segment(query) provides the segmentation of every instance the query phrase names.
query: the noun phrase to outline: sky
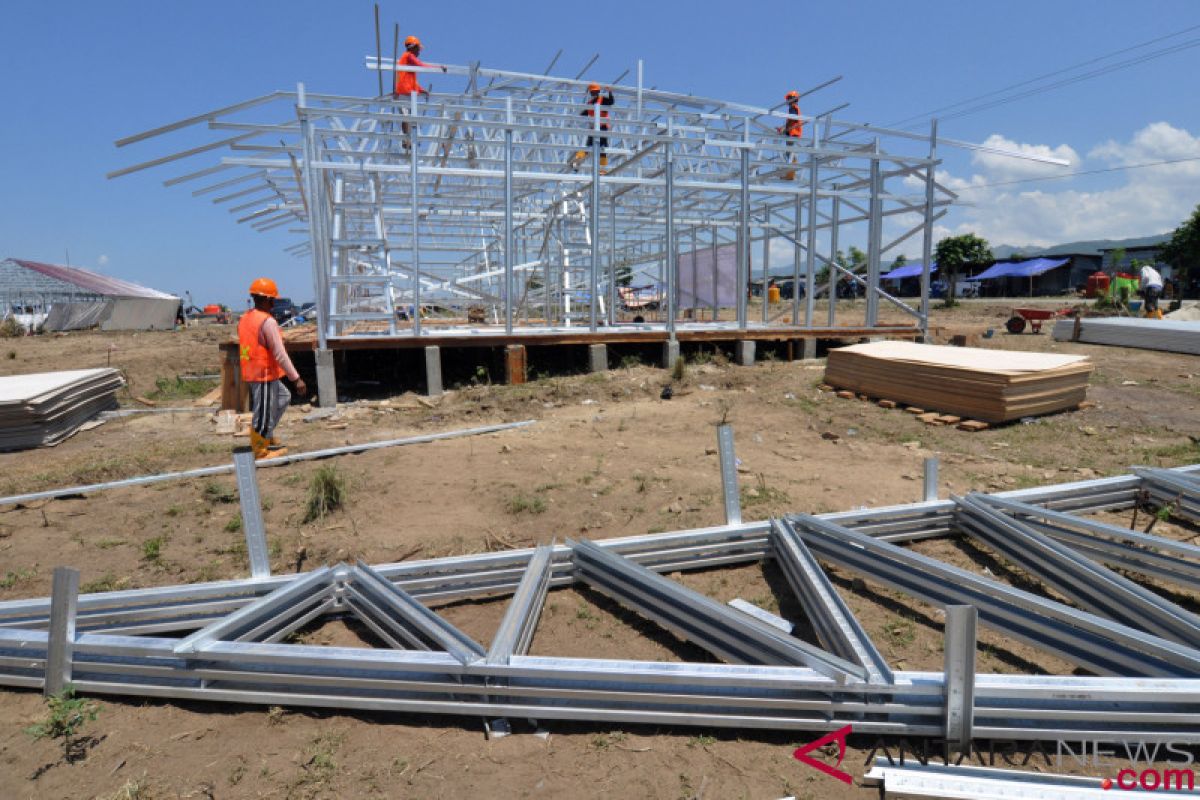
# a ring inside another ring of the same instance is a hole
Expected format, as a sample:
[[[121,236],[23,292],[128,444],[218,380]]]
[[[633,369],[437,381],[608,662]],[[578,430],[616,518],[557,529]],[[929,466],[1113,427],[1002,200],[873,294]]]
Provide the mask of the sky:
[[[573,75],[595,53],[601,54],[588,76],[608,81],[643,59],[646,85],[772,107],[787,89],[812,87],[838,75],[842,80],[812,96],[805,112],[850,103],[839,118],[925,130],[935,110],[942,136],[1069,158],[1071,167],[1056,167],[942,147],[939,178],[963,200],[938,226],[937,235],[974,232],[996,245],[1037,246],[1086,239],[1142,236],[1172,231],[1200,201],[1200,159],[1125,171],[1114,167],[1200,157],[1200,3],[1195,0],[1008,0],[1002,3],[949,0],[715,3],[698,0],[685,3],[380,3],[385,30],[421,36],[427,61],[541,72],[560,48],[565,50],[555,73]],[[372,2],[302,0],[18,3],[10,0],[0,7],[0,256],[69,263],[176,293],[190,290],[197,303],[223,302],[240,307],[248,281],[261,273],[277,277],[283,293],[304,300],[312,297],[310,266],[281,249],[296,240],[281,231],[260,234],[235,222],[226,209],[192,196],[188,185],[164,188],[163,180],[212,163],[201,158],[112,180],[105,173],[165,153],[174,142],[150,142],[118,149],[113,142],[123,136],[301,82],[314,91],[364,95],[376,92],[376,75],[364,69],[364,57],[375,50]],[[1037,89],[1169,48],[1176,51],[992,107],[976,109],[1003,94],[951,109],[944,107],[1087,62],[1092,63],[1022,87]],[[1095,169],[1108,172],[1029,182],[1034,178]]]

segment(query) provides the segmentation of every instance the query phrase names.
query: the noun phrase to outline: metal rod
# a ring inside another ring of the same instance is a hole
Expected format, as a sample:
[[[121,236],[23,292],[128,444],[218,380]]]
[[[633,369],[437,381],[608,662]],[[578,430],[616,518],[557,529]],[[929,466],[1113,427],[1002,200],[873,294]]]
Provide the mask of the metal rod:
[[[944,681],[946,709],[946,742],[958,752],[966,752],[973,737],[976,664],[976,630],[978,611],[974,606],[950,605],[945,608]]]
[[[726,525],[740,525],[742,520],[739,486],[737,475],[737,461],[734,449],[734,439],[732,426],[723,423],[717,429],[719,456]]]

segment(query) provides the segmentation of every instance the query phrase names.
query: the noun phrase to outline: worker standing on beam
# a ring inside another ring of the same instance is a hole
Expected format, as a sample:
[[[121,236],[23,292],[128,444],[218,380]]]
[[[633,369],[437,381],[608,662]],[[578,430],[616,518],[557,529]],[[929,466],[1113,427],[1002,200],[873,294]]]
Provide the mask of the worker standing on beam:
[[[599,117],[598,130],[604,132],[610,131],[608,122],[609,114],[605,107],[613,105],[615,101],[611,88],[603,94],[599,84],[591,83],[588,87],[587,105],[579,114],[589,119],[589,128],[596,130],[596,118]],[[579,165],[587,156],[593,145],[593,137],[589,136],[586,143],[586,150],[577,151],[572,162],[572,168],[577,171]],[[606,167],[608,162],[605,149],[608,145],[608,137],[599,137],[600,152],[599,161],[601,168]]]
[[[255,307],[243,315],[238,324],[239,349],[242,379],[250,386],[251,410],[251,448],[256,459],[286,455],[288,450],[274,436],[277,427],[293,396],[280,378],[285,376],[294,383],[297,392],[303,396],[307,391],[306,384],[300,377],[284,347],[279,327],[271,312],[279,295],[275,282],[268,278],[257,278],[252,283],[249,291]]]
[[[792,90],[785,95],[788,117],[782,126],[777,129],[779,133],[792,137],[798,142],[803,135],[803,122],[800,117],[799,100],[799,92]],[[784,180],[794,180],[796,170],[790,170],[784,176]],[[795,159],[793,155],[790,161],[794,163]],[[794,143],[789,140],[789,146]]]
[[[420,85],[417,76],[416,72],[395,69],[393,98],[398,100],[409,97],[413,93],[429,96],[429,90]],[[405,39],[405,51],[395,66],[400,67],[429,67],[433,66],[420,60],[419,55],[423,46],[418,37],[411,35]],[[409,131],[408,122],[402,123],[403,132],[407,135]],[[440,67],[443,72],[448,71],[445,65]],[[405,141],[405,149],[410,145]]]

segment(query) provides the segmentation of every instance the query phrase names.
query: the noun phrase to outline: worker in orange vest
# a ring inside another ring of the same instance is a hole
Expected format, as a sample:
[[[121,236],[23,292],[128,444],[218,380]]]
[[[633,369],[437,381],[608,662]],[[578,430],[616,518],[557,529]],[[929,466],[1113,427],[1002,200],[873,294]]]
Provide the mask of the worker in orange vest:
[[[429,91],[420,85],[415,72],[395,70],[393,99],[405,99],[414,93],[429,95]],[[432,66],[418,59],[423,45],[417,36],[410,35],[405,40],[405,52],[397,62],[397,66],[420,67],[428,67]],[[407,135],[409,131],[408,122],[403,122],[402,126],[403,132]],[[406,140],[404,144],[405,149],[409,149],[409,144]],[[447,68],[444,64],[441,68],[443,72],[447,72]]]
[[[275,302],[279,295],[275,282],[268,278],[257,278],[252,283],[249,291],[255,307],[243,315],[238,324],[239,351],[242,378],[250,387],[251,409],[251,447],[256,459],[286,455],[287,450],[274,435],[277,426],[293,396],[280,378],[285,376],[294,384],[298,393],[304,395],[307,391],[306,385],[297,372],[284,347],[279,327],[271,312]]]
[[[799,99],[799,93],[792,89],[784,96],[787,103],[787,113],[789,117],[782,126],[777,129],[779,133],[792,137],[798,140],[803,137],[803,122],[800,118]],[[791,170],[784,174],[784,180],[793,180],[795,176],[795,170]],[[789,141],[789,146],[793,143]],[[795,161],[794,156],[791,161]]]
[[[588,96],[585,107],[579,114],[589,119],[589,128],[593,129],[597,127],[594,120],[598,114],[600,120],[598,128],[603,132],[609,131],[608,119],[610,115],[604,107],[613,105],[615,101],[611,88],[603,94],[599,84],[593,82],[588,87]],[[586,143],[586,150],[577,151],[572,162],[572,168],[577,171],[579,165],[587,156],[593,144],[593,137],[589,136]],[[606,167],[608,162],[607,156],[604,150],[608,144],[608,137],[599,137],[600,153],[599,163],[601,167]]]

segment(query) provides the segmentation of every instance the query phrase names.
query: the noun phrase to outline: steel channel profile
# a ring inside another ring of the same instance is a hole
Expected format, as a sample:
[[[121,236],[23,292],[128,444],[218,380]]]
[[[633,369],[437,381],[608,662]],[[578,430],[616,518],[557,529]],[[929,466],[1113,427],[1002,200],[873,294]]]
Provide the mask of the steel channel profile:
[[[525,427],[534,424],[535,419],[516,422],[492,425],[452,431],[331,448],[266,459],[257,463],[257,468],[271,468],[293,463],[373,450],[497,432]],[[144,476],[114,481],[21,494],[0,498],[0,505],[25,503],[37,500],[81,495],[109,489],[148,484],[181,479],[227,474],[236,471],[236,463]]]
[[[756,619],[728,607],[587,541],[570,543],[575,566],[582,581],[690,641],[732,663],[771,665],[806,665],[842,684],[852,679],[865,682],[870,676],[865,668],[806,643]]]
[[[80,598],[80,630],[99,630],[124,621],[134,625],[125,632],[149,633],[194,628],[195,621],[224,614],[266,593],[289,578],[279,577],[260,582],[244,580],[88,594]],[[759,561],[766,554],[766,522],[605,540],[600,544],[659,571]],[[381,573],[418,597],[431,601],[504,594],[515,589],[532,550],[511,551],[377,566]],[[821,515],[825,519],[893,543],[951,533],[952,501],[937,502]],[[1132,475],[1001,493],[996,499],[1043,503],[1085,511],[1131,506],[1141,481]],[[0,627],[45,627],[49,609],[48,598],[0,602]],[[568,547],[556,547],[553,586],[572,584]],[[1200,466],[1177,469],[1194,472]],[[1076,517],[1082,525],[1095,523]]]
[[[289,646],[280,651],[255,642],[213,641],[205,647],[203,666],[189,670],[169,660],[178,641],[83,633],[76,642],[81,690],[261,702],[297,702],[301,704],[528,716],[786,728],[838,727],[838,719],[854,718],[861,729],[927,735],[945,728],[942,678],[937,674],[898,673],[888,689],[863,684],[862,696],[847,700],[844,689],[833,691],[837,684],[805,668],[685,664],[654,665],[641,663],[513,656],[509,665],[488,664],[481,651],[468,664],[445,653],[347,651]],[[1196,737],[1196,680],[1141,680],[1065,677],[977,676],[976,735],[1024,735],[1035,738],[1073,731],[1112,737],[1135,731],[1142,737]],[[42,686],[46,651],[49,637],[45,631],[0,630],[0,681],[13,685]],[[619,540],[625,550],[670,541],[665,552],[725,537],[724,547],[742,545],[727,528]],[[248,613],[236,635],[268,634],[274,624],[270,615]],[[464,675],[504,679],[505,686],[465,686]],[[458,699],[471,693],[485,695],[491,702],[478,709]],[[411,676],[407,682],[375,673],[391,668]],[[401,696],[403,692],[435,693],[440,698]],[[141,683],[147,676],[157,676],[157,683]],[[331,695],[320,690],[341,687]],[[421,680],[411,674],[425,669]]]
[[[984,495],[983,501],[1012,515],[1040,531],[1097,560],[1145,574],[1164,578],[1195,590],[1200,589],[1200,547],[1193,545],[1051,510],[1030,504]]]
[[[968,494],[965,498],[954,498],[960,507],[961,529],[1035,576],[1064,596],[1100,615],[1195,648],[1200,644],[1200,618],[1161,597],[1157,594],[1110,570]]]
[[[972,605],[978,609],[980,621],[1003,634],[1048,651],[1102,675],[1191,677],[1200,673],[1200,651],[1003,584],[808,515],[795,515],[788,517],[815,555],[937,606]]]
[[[1178,513],[1193,522],[1200,522],[1200,482],[1195,475],[1153,468],[1141,468],[1135,467],[1132,472],[1144,481],[1146,490],[1153,496],[1167,504],[1174,506]]]
[[[893,683],[894,676],[885,659],[865,632],[791,524],[785,520],[773,520],[771,537],[772,553],[823,645],[833,653],[866,669],[870,680],[875,683]]]
[[[243,531],[245,536],[252,578],[261,579],[270,577],[270,567],[260,493],[257,479],[254,452],[248,447],[242,447],[235,450],[233,458],[236,475]]]

